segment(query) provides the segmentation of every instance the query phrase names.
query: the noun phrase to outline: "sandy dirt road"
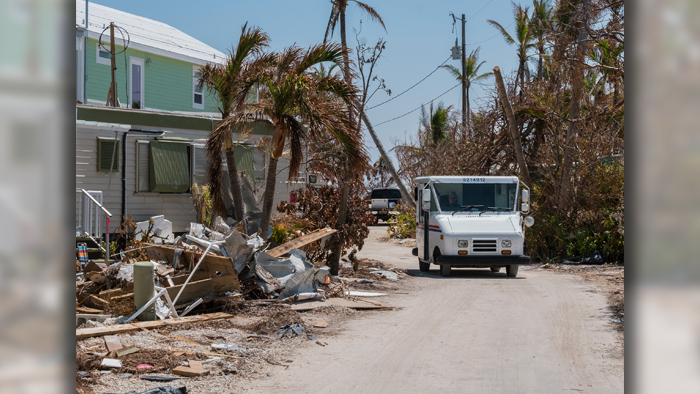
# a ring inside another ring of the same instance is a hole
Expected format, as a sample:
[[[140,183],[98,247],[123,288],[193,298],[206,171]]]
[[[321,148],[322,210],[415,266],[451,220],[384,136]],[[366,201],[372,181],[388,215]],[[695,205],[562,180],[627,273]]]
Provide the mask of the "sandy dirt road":
[[[251,381],[244,392],[283,393],[622,393],[624,384],[623,352],[620,340],[610,323],[605,295],[593,284],[573,275],[566,275],[521,267],[517,278],[507,278],[504,272],[494,273],[484,269],[453,269],[451,278],[442,278],[436,265],[427,273],[420,272],[410,248],[378,241],[378,237],[385,234],[385,227],[372,227],[372,235],[359,257],[379,260],[388,265],[407,269],[408,278],[402,280],[402,287],[380,301],[398,308],[391,311],[368,312],[344,323],[339,335],[323,338],[329,345],[321,348],[312,341],[292,354],[293,361],[287,369],[272,369],[269,378]]]

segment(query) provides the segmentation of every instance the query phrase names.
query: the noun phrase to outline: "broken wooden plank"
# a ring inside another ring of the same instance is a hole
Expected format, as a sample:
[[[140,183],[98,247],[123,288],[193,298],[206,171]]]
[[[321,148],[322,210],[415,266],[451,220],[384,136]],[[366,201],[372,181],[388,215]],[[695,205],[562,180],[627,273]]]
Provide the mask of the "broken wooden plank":
[[[245,357],[234,356],[226,354],[218,353],[203,352],[183,351],[175,351],[174,350],[173,355],[178,356],[184,354],[203,354],[209,356],[214,356],[225,357],[235,359],[244,359]]]
[[[167,284],[169,285],[165,287],[170,287],[184,284],[187,279],[188,274],[184,274],[182,275],[178,275],[171,278],[173,285]],[[208,271],[202,271],[198,270],[194,275],[191,281],[197,281],[211,278]]]
[[[228,257],[207,254],[202,263],[200,269],[209,272],[209,277],[214,277],[217,272],[230,275],[237,275],[232,259]],[[150,248],[146,249],[149,258],[156,261],[166,261],[171,264],[174,257],[175,247],[147,244]],[[194,252],[194,261],[198,262],[203,253],[184,250],[180,258],[180,266],[187,266],[193,259],[192,255]]]
[[[105,343],[108,351],[117,351],[123,348],[123,346],[120,341],[118,337],[113,335],[107,335],[109,336],[104,336]]]
[[[309,244],[313,242],[321,239],[327,236],[334,234],[338,230],[327,228],[323,228],[300,237],[281,245],[274,248],[266,252],[268,254],[274,257],[279,257],[286,253],[292,249],[301,247]]]
[[[190,377],[203,376],[209,374],[209,371],[204,370],[203,366],[201,361],[195,360],[188,360],[189,366],[187,367],[183,366],[179,366],[172,369],[172,373],[178,374],[178,375]]]
[[[91,308],[86,307],[76,306],[76,313],[85,314],[102,314],[104,310]]]
[[[76,329],[76,340],[107,335],[113,335],[127,333],[146,329],[152,329],[179,324],[233,318],[234,315],[219,312],[211,314],[190,316],[181,318],[131,323],[129,324],[119,324],[111,326]]]
[[[207,296],[211,294],[228,292],[233,291],[240,291],[240,284],[237,275],[226,275],[228,276],[219,277],[197,281],[189,282],[180,295],[178,302],[182,303],[192,301]],[[177,285],[172,287],[168,287],[167,291],[171,299],[174,299],[178,294],[183,285]]]
[[[116,353],[118,357],[122,357],[122,356],[138,352],[139,350],[139,348],[135,346],[130,346],[125,348],[124,348],[117,351]]]
[[[108,300],[114,297],[120,296],[126,294],[125,290],[119,289],[110,289],[112,290],[107,290],[101,291],[98,295],[98,297],[104,300]]]
[[[297,311],[305,311],[312,310],[318,307],[327,306],[342,306],[354,309],[376,309],[387,308],[388,306],[375,302],[370,302],[362,300],[350,300],[342,298],[330,298],[330,299],[323,301],[300,302],[292,305],[290,309]]]

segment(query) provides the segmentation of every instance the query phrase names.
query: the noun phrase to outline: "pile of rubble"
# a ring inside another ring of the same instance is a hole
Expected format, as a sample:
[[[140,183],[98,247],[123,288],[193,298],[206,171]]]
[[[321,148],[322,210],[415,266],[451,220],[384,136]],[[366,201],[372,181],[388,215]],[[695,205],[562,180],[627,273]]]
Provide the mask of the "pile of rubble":
[[[92,368],[107,373],[115,370],[129,374],[133,368],[123,365],[122,361],[137,357],[129,355],[139,351],[139,347],[117,344],[110,349],[110,340],[115,343],[119,342],[118,335],[164,329],[185,323],[199,323],[233,318],[230,313],[240,304],[273,306],[282,304],[295,315],[300,311],[308,311],[318,307],[369,309],[384,308],[381,303],[359,300],[355,297],[370,297],[385,294],[351,291],[349,284],[359,279],[338,277],[330,278],[328,267],[314,265],[299,248],[332,235],[337,230],[323,229],[309,233],[282,245],[272,248],[259,237],[242,234],[217,217],[210,229],[198,223],[191,223],[188,234],[174,238],[167,221],[160,217],[140,225],[144,239],[160,240],[140,246],[148,259],[146,263],[122,257],[133,249],[117,254],[120,260],[108,265],[90,261],[79,265],[76,277],[76,337],[79,341],[104,337],[107,351],[94,353],[91,363],[84,363],[83,368]],[[151,299],[136,310],[134,296],[134,271],[137,264],[153,264],[153,294]],[[201,356],[182,355],[175,366],[163,367],[163,371],[182,376],[202,376],[206,372],[198,362],[210,360]],[[307,333],[299,321],[290,320],[276,328],[278,338],[300,335],[314,340],[316,335]],[[231,350],[229,344],[211,344],[211,355],[226,354]],[[375,269],[377,279],[383,276],[395,281],[396,273]],[[155,308],[155,320],[139,321],[149,308]],[[362,278],[363,283],[373,282]]]

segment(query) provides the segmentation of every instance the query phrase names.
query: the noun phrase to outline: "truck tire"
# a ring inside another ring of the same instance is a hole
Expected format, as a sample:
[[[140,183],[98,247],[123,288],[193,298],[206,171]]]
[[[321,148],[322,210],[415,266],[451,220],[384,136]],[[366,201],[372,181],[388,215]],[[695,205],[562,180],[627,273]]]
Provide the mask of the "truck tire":
[[[441,265],[440,266],[440,270],[441,276],[445,277],[449,277],[451,274],[451,265],[447,264],[443,264]]]
[[[430,270],[430,262],[424,262],[419,259],[419,265],[420,271],[427,272]]]
[[[508,266],[506,266],[506,272],[508,277],[516,277],[518,272],[518,268],[520,266],[517,264],[512,264]]]
[[[500,272],[501,267],[490,267],[491,272]]]

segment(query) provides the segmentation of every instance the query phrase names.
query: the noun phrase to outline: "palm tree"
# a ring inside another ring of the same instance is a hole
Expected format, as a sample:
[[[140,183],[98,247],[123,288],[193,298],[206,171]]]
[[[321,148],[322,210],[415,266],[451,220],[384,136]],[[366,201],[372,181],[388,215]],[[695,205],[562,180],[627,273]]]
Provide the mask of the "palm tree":
[[[426,112],[424,105],[421,108],[420,123],[421,125],[420,130],[427,144],[436,145],[447,138],[446,131],[448,125],[449,113],[452,109],[452,106],[446,107],[441,101],[434,110],[432,101],[431,102],[429,112]]]
[[[519,65],[517,74],[517,78],[520,82],[521,96],[525,78],[529,79],[529,69],[527,66],[527,61],[529,57],[528,52],[535,45],[532,41],[533,37],[533,29],[530,28],[530,19],[528,15],[528,8],[513,3],[513,12],[515,20],[515,39],[498,23],[492,20],[486,21],[497,28],[509,45],[517,45],[517,53],[519,60]]]
[[[539,54],[538,59],[537,78],[540,79],[543,77],[543,61],[546,54],[544,46],[545,37],[551,26],[550,22],[552,10],[548,0],[533,0],[533,11],[530,23],[533,38],[536,39],[535,45]]]
[[[480,47],[478,47],[471,52],[469,56],[465,58],[466,94],[466,103],[468,118],[471,125],[471,115],[469,93],[471,83],[486,79],[494,74],[490,72],[479,75],[478,73],[480,68],[486,61],[478,62],[478,58]],[[448,70],[458,81],[462,81],[462,76],[461,72],[458,68],[451,65],[443,65],[442,67]]]
[[[380,15],[370,6],[364,3],[354,0],[330,0],[333,7],[331,13],[324,38],[324,44],[332,37],[336,24],[340,21],[341,46],[347,50],[346,27],[345,16],[348,3],[351,1],[355,3],[373,20],[379,22],[386,31],[386,28]],[[346,51],[343,56],[343,70],[347,81],[350,77],[350,64],[348,54]]]
[[[240,221],[244,219],[244,209],[240,179],[236,166],[234,155],[234,146],[232,140],[231,124],[225,121],[232,116],[232,112],[240,109],[252,87],[246,80],[246,74],[250,57],[261,54],[261,50],[268,45],[269,37],[258,27],[247,28],[247,23],[242,26],[242,31],[237,48],[230,51],[223,64],[215,64],[209,63],[200,69],[199,89],[205,86],[218,97],[219,105],[218,109],[222,116],[222,120],[210,134],[206,146],[206,155],[210,164],[209,175],[210,191],[214,201],[214,208],[217,213],[225,215],[226,211],[222,197],[221,179],[223,172],[221,150],[224,146],[226,153],[226,159],[235,212],[236,220]]]
[[[274,130],[273,134],[260,229],[263,238],[267,239],[277,174],[277,163],[284,150],[285,144],[289,138],[290,152],[290,163],[289,178],[295,177],[298,173],[302,157],[302,140],[307,137],[318,138],[329,133],[342,144],[347,155],[349,165],[354,171],[363,170],[367,167],[368,157],[362,145],[360,133],[356,133],[348,105],[357,92],[356,88],[337,75],[328,75],[321,77],[313,71],[313,67],[324,62],[340,63],[344,50],[338,44],[323,44],[312,47],[305,51],[300,48],[293,46],[274,56],[269,68],[250,81],[261,85],[260,103],[251,105],[272,120]],[[328,100],[329,93],[340,100]]]

